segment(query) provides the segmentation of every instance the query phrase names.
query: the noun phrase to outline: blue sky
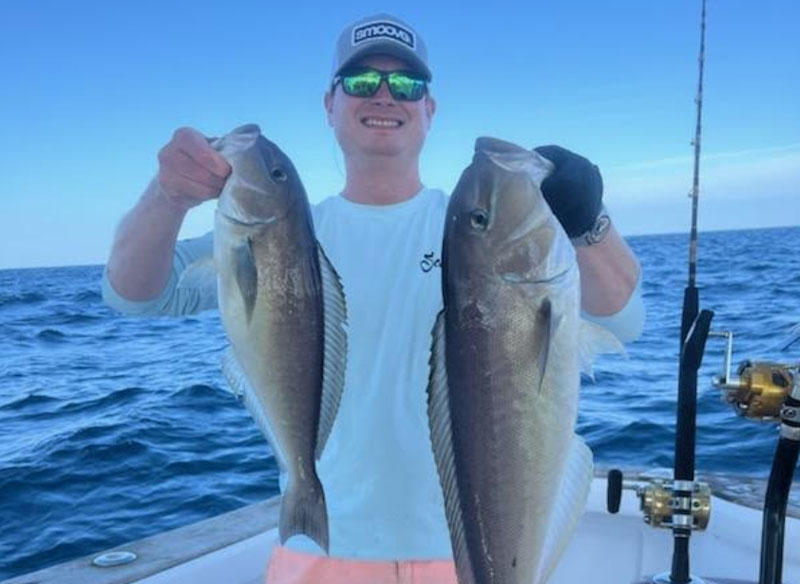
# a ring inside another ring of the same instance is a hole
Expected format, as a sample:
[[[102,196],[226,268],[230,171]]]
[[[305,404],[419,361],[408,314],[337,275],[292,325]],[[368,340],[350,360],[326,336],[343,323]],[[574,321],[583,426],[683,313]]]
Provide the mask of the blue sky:
[[[353,19],[385,9],[412,23],[428,42],[438,111],[422,157],[424,183],[450,191],[469,159],[475,137],[488,134],[528,146],[555,142],[584,154],[599,165],[605,177],[607,206],[623,234],[687,231],[688,227],[699,32],[699,0],[636,0],[482,3],[466,10],[463,3],[408,2],[386,5],[363,2],[312,4],[268,1],[194,2],[10,1],[0,2],[0,127],[4,128],[0,161],[0,268],[104,263],[116,223],[134,203],[157,168],[156,153],[177,127],[189,125],[209,135],[219,135],[243,123],[254,122],[294,160],[313,202],[338,192],[343,182],[341,156],[323,115],[322,96],[328,82],[332,49],[340,29]],[[701,230],[799,224],[800,216],[800,56],[800,1],[774,0],[758,5],[746,0],[709,0],[700,219]],[[199,235],[211,227],[213,203],[192,211],[181,236]]]

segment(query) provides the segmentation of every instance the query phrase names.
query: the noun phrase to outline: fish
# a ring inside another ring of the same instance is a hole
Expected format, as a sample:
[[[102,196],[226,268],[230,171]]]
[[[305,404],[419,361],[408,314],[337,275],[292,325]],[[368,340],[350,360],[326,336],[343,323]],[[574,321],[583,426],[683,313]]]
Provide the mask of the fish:
[[[280,467],[287,477],[280,508],[279,535],[282,544],[292,535],[305,534],[327,553],[329,549],[328,517],[323,487],[315,469],[335,420],[344,385],[347,345],[347,312],[342,282],[315,236],[309,203],[301,180],[289,157],[275,144],[264,137],[256,124],[247,124],[210,143],[233,168],[220,194],[215,213],[213,265],[217,275],[217,292],[221,319],[231,345],[223,359],[223,372],[236,396],[240,397],[271,446]]]
[[[472,163],[464,170],[448,202],[442,249],[442,281],[443,307],[433,326],[429,384],[427,388],[430,435],[441,486],[459,584],[529,584],[547,580],[583,509],[593,474],[591,451],[575,433],[581,367],[597,352],[620,345],[610,333],[580,319],[580,281],[574,248],[543,197],[538,184],[554,169],[550,162],[533,151],[493,138],[478,138]]]

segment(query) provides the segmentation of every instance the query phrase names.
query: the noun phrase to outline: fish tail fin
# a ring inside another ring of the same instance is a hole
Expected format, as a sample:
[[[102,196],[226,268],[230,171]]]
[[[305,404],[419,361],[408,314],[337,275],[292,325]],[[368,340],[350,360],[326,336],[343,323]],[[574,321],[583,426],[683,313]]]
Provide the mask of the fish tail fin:
[[[582,438],[575,435],[568,451],[567,458],[550,518],[548,532],[544,543],[535,583],[545,583],[550,578],[570,540],[586,505],[594,473],[593,454]]]
[[[593,362],[595,357],[600,354],[609,353],[617,353],[627,357],[623,343],[611,332],[602,326],[587,320],[581,318],[579,333],[579,363],[581,372],[586,374],[593,378]]]
[[[322,486],[317,476],[313,474],[307,481],[291,481],[282,499],[279,522],[279,532],[282,545],[293,535],[306,535],[316,543],[327,554],[329,550],[329,541],[328,520],[326,504]]]

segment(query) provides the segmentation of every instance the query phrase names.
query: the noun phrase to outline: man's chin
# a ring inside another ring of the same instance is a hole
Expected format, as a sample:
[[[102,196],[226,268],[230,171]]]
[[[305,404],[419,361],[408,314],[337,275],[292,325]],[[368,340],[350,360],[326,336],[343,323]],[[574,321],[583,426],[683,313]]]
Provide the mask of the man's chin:
[[[363,150],[364,154],[371,156],[390,157],[401,156],[408,150],[407,146],[396,141],[384,140],[375,140],[366,145]]]

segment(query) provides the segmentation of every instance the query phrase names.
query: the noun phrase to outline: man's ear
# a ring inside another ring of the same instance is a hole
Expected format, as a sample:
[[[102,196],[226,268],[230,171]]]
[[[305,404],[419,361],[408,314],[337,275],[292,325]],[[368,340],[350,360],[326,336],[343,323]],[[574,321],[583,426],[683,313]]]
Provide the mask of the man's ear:
[[[426,102],[425,106],[428,124],[428,128],[431,126],[432,120],[436,111],[436,102],[434,98],[429,94],[426,97]]]
[[[326,111],[326,115],[329,126],[333,126],[333,103],[334,97],[331,92],[326,92],[324,96],[324,106]]]

